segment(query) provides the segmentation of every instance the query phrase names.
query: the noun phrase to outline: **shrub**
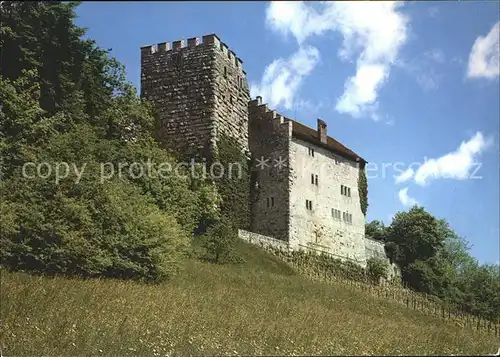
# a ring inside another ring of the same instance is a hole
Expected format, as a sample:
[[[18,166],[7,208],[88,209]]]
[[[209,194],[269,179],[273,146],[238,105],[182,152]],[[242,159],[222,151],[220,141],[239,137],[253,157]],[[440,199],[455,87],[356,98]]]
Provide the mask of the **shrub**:
[[[139,189],[121,182],[108,182],[101,184],[85,181],[77,185],[60,186],[40,179],[19,179],[4,183],[2,193],[16,192],[12,195],[7,195],[0,205],[0,211],[10,213],[0,217],[2,243],[0,253],[2,266],[15,270],[23,270],[47,274],[79,275],[88,277],[99,276],[142,279],[152,281],[161,280],[174,274],[178,269],[188,245],[187,235],[173,217],[160,211],[150,198],[141,194]]]
[[[220,263],[237,262],[241,261],[241,257],[238,256],[235,251],[235,244],[237,239],[237,230],[231,221],[227,216],[223,216],[220,220],[208,229],[202,239],[202,244],[205,249],[205,253],[204,258],[215,263]]]
[[[373,282],[377,284],[379,283],[381,279],[387,279],[388,275],[387,271],[388,267],[386,261],[380,258],[372,257],[367,260],[367,265],[366,270],[368,278]]]

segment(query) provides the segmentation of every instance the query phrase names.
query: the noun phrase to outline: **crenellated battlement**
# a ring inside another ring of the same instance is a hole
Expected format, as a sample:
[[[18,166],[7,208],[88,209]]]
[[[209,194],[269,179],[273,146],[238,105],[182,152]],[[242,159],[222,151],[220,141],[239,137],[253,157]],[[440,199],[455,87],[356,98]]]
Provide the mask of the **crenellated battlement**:
[[[293,123],[275,110],[269,109],[268,104],[262,103],[262,97],[258,96],[257,95],[256,99],[249,101],[249,106],[253,109],[255,114],[256,114],[255,118],[257,118],[273,122],[274,125],[284,128],[288,131],[290,137],[291,136]]]
[[[232,64],[243,72],[243,61],[223,42],[214,33],[209,35],[205,35],[201,37],[196,37],[174,41],[172,43],[168,42],[164,42],[154,45],[150,45],[141,47],[141,56],[144,57],[162,53],[178,51],[195,48],[199,46],[210,46],[218,49],[223,56],[227,57]]]

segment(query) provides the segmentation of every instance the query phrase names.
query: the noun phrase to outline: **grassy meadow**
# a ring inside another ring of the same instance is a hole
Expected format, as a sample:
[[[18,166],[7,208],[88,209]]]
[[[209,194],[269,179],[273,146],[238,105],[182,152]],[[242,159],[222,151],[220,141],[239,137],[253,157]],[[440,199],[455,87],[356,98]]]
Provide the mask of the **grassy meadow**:
[[[243,242],[239,242],[239,248],[246,262],[236,265],[216,265],[193,260],[187,262],[181,274],[165,284],[151,285],[128,281],[43,277],[1,271],[1,345],[4,356],[150,356],[227,355],[398,355],[488,354],[498,350],[499,341],[497,337],[447,324],[441,320],[339,284],[326,284],[308,280],[296,274],[293,269],[273,256]]]

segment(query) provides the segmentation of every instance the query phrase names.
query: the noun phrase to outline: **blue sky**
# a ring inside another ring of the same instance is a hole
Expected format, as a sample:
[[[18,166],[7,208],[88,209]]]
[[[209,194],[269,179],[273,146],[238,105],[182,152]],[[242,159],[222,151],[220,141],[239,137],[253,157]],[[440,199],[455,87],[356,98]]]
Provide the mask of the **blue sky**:
[[[499,133],[500,103],[498,51],[499,31],[498,3],[494,2],[406,2],[402,3],[328,2],[324,3],[282,2],[176,2],[85,2],[78,9],[78,25],[89,28],[88,35],[102,47],[112,49],[112,54],[126,66],[128,79],[139,89],[140,75],[140,46],[216,33],[243,61],[253,96],[261,95],[271,108],[315,128],[317,116],[327,121],[329,134],[369,161],[369,220],[378,219],[389,223],[393,214],[417,202],[438,217],[447,219],[455,230],[473,245],[471,251],[482,263],[496,263],[499,259],[499,186]]]

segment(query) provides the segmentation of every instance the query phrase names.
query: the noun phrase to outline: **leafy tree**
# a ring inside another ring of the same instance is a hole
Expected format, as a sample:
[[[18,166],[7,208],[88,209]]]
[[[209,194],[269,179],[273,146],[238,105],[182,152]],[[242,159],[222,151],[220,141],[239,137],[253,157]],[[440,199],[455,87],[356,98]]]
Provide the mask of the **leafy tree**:
[[[370,222],[365,224],[365,236],[368,238],[382,242],[386,242],[386,228],[383,222],[378,220],[374,220]]]
[[[0,91],[2,102],[0,109],[0,146],[2,178],[0,185],[0,241],[0,264],[7,268],[54,274],[70,274],[160,280],[175,274],[185,256],[190,234],[204,220],[217,219],[219,199],[211,183],[190,177],[187,169],[178,170],[179,176],[168,172],[161,176],[158,165],[165,164],[175,167],[177,162],[171,154],[160,148],[154,137],[154,119],[149,105],[138,98],[134,88],[123,80],[122,66],[91,40],[80,39],[85,32],[73,24],[75,3],[50,2],[2,3],[1,39],[3,60],[1,64]],[[24,163],[43,163],[53,165],[62,162],[70,165],[68,176],[55,183],[54,178],[28,177],[22,172]],[[137,176],[127,166],[121,173],[117,170],[122,163],[138,163],[145,167],[149,159],[152,164],[150,171]],[[114,172],[105,178],[101,173],[103,163],[112,165]],[[75,171],[74,167],[84,169],[80,178]]]
[[[76,90],[82,91],[85,101],[85,112],[95,119],[108,105],[113,96],[124,82],[123,66],[109,55],[109,50],[99,49],[93,40],[80,38],[85,34],[85,30],[75,25],[74,20],[76,16],[75,9],[80,2],[44,1],[32,1],[28,2],[2,2],[2,20],[0,26],[2,57],[0,68],[2,78],[14,80],[20,77],[24,70],[37,72],[39,76],[40,94],[39,98],[40,106],[49,116],[63,108],[68,96]]]
[[[205,258],[216,263],[225,263],[237,260],[238,256],[235,253],[234,249],[237,238],[237,230],[234,226],[230,218],[223,216],[217,223],[208,228],[208,229],[204,236],[203,242],[203,246],[206,250],[206,254]]]
[[[387,231],[387,241],[395,243],[398,247],[395,259],[396,263],[403,268],[418,260],[425,260],[433,256],[443,247],[448,228],[443,226],[444,225],[422,207],[413,206],[408,212],[398,212],[395,216]]]

